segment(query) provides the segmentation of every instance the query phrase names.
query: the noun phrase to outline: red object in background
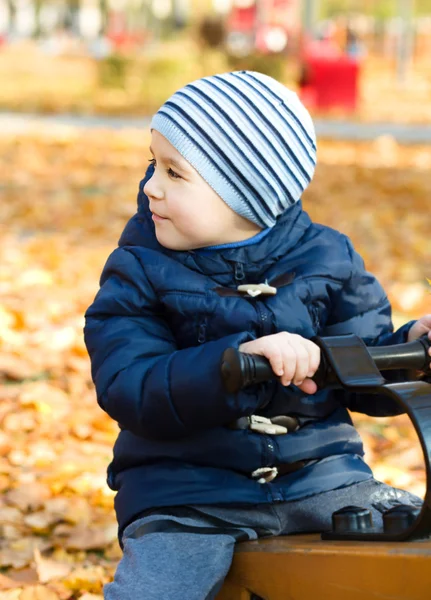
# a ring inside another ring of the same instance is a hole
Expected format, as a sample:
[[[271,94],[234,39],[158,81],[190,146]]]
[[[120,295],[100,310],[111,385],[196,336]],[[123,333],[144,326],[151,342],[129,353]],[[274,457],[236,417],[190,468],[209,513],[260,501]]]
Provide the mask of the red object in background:
[[[284,51],[291,36],[298,28],[299,0],[252,0],[248,6],[243,8],[235,5],[231,7],[226,23],[227,33],[241,34],[254,37],[254,50],[267,54]]]
[[[292,18],[290,12],[295,3],[295,0],[259,0],[259,10],[256,2],[245,8],[234,6],[232,7],[227,20],[227,30],[250,33],[262,27],[281,27],[287,30],[293,27]]]
[[[137,46],[142,46],[147,37],[147,32],[139,30],[131,31],[127,24],[126,15],[119,11],[110,11],[106,36],[116,50],[126,52],[135,50]]]
[[[107,32],[107,38],[112,44],[115,50],[122,51],[131,51],[135,50],[137,46],[142,46],[146,39],[145,34],[138,32],[112,32],[114,33]]]
[[[227,28],[229,31],[246,32],[248,33],[254,30],[256,26],[257,11],[256,4],[254,4],[249,7],[245,8],[233,7],[229,15],[227,23]]]
[[[341,108],[348,112],[356,111],[358,99],[358,84],[360,65],[358,61],[344,54],[328,40],[322,41],[314,41],[308,44],[303,55],[303,75],[301,79],[299,95],[304,104],[312,110],[326,110],[334,108]]]

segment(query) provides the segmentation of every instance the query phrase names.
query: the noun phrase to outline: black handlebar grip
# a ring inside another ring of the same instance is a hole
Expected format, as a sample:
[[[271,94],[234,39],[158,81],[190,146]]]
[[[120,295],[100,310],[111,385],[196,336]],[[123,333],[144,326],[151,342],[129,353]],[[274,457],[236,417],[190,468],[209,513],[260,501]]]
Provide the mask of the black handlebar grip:
[[[260,355],[243,353],[233,348],[229,348],[222,354],[221,367],[221,373],[225,388],[230,393],[235,393],[245,387],[255,384],[279,378],[272,369],[268,359]],[[369,352],[379,370],[402,369],[414,369],[430,373],[429,364],[431,359],[428,354],[431,343],[426,334],[413,342],[391,346],[373,347],[368,347]],[[320,366],[312,378],[320,388],[333,384],[335,380],[333,371],[328,367],[325,355],[322,353]]]
[[[280,379],[273,371],[270,362],[267,358],[260,355],[243,353],[236,349],[232,348],[228,348],[222,355],[221,366],[221,373],[225,388],[230,393],[235,393],[245,387],[270,380]],[[327,369],[327,362],[322,355],[320,366],[312,378],[320,388],[327,384],[332,382],[328,379]]]
[[[259,355],[243,353],[236,349],[232,348],[228,348],[222,355],[221,368],[221,372],[226,390],[230,393],[235,393],[244,387],[277,378],[272,369],[269,360],[264,357]]]
[[[378,346],[368,347],[369,352],[379,370],[408,369],[412,369],[426,372],[430,371],[429,365],[431,361],[431,357],[428,354],[428,350],[431,346],[431,342],[426,334],[412,342],[390,346]]]

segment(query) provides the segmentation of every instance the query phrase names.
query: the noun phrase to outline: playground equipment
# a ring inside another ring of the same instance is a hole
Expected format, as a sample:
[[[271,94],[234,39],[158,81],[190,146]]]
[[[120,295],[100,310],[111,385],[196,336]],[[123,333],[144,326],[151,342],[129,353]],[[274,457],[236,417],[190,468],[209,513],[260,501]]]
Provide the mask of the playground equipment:
[[[347,507],[334,513],[332,530],[318,534],[306,534],[271,538],[238,544],[232,567],[217,600],[357,600],[376,598],[391,598],[399,600],[424,600],[430,597],[431,569],[431,373],[428,367],[430,343],[426,336],[414,342],[386,347],[367,347],[358,336],[348,335],[328,338],[317,337],[312,340],[320,346],[322,354],[321,365],[313,378],[320,387],[342,388],[347,391],[387,396],[396,401],[411,420],[420,441],[426,470],[426,491],[422,508],[401,505],[386,512],[383,516],[383,529],[373,527],[368,511],[360,507]],[[233,392],[252,384],[276,378],[267,360],[262,356],[244,354],[229,348],[222,356],[221,369],[227,391]],[[379,371],[407,368],[412,380],[389,384]]]

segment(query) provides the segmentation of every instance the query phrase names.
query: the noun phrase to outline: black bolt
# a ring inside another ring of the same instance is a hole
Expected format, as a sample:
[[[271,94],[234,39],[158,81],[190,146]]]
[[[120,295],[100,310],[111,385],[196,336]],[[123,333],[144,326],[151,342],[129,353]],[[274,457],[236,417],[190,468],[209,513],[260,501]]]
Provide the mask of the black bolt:
[[[372,516],[370,510],[356,506],[347,506],[332,513],[332,527],[334,532],[341,533],[351,531],[349,532],[363,531],[372,528]]]
[[[409,505],[398,505],[385,512],[383,516],[383,525],[385,533],[399,533],[409,528],[416,520],[421,511],[421,508]]]

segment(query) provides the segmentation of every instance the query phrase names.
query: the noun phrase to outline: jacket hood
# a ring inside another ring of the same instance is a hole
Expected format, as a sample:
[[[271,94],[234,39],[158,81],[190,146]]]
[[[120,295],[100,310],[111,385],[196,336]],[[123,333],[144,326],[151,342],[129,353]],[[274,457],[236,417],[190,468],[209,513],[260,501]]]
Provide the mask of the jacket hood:
[[[149,206],[149,201],[143,190],[146,183],[153,173],[154,168],[150,166],[147,171],[145,178],[140,182],[137,201],[138,207],[137,212],[128,222],[119,240],[119,246],[139,246],[160,252],[170,257],[195,271],[214,275],[232,273],[232,263],[242,263],[246,269],[248,276],[257,276],[266,270],[295,247],[312,224],[310,217],[302,208],[302,201],[298,202],[289,208],[278,218],[276,223],[269,233],[256,243],[235,248],[228,248],[209,251],[202,249],[183,251],[178,251],[165,248],[157,240]]]

